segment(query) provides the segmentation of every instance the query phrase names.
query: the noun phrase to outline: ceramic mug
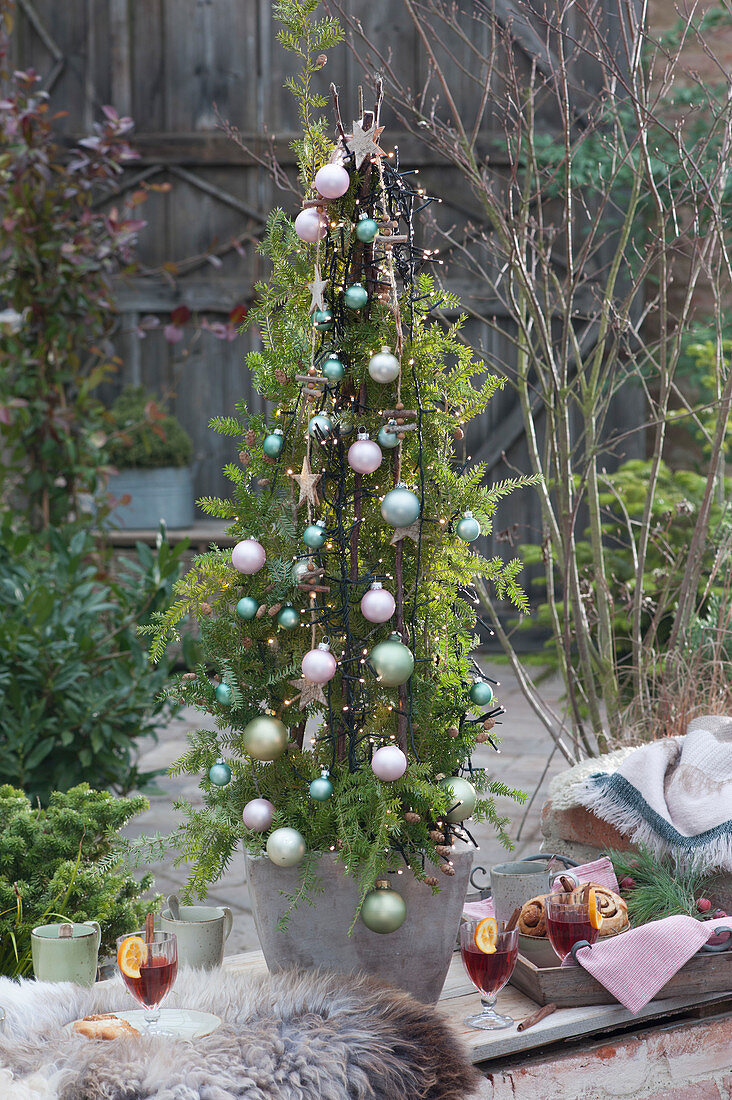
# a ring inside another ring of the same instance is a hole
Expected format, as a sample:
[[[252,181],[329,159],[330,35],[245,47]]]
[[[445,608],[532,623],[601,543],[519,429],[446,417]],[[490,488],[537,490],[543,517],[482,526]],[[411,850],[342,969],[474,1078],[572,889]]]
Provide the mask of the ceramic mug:
[[[217,968],[223,961],[225,943],[231,931],[233,920],[231,909],[226,906],[180,905],[179,910],[180,920],[173,919],[169,909],[163,909],[160,919],[160,927],[162,931],[171,932],[177,936],[179,965],[210,970]]]
[[[537,862],[526,860],[520,860],[496,865],[490,869],[491,895],[494,902],[495,914],[500,928],[503,922],[507,922],[515,910],[533,897],[550,892],[552,882],[561,874],[571,880],[577,888],[579,881],[571,871],[562,869],[551,870]],[[553,857],[546,856],[548,862]]]
[[[96,980],[101,930],[99,923],[94,920],[82,923],[54,924],[34,927],[31,934],[33,969],[36,980],[53,982],[70,981],[81,985],[92,986]],[[72,936],[59,937],[61,927],[72,928]]]

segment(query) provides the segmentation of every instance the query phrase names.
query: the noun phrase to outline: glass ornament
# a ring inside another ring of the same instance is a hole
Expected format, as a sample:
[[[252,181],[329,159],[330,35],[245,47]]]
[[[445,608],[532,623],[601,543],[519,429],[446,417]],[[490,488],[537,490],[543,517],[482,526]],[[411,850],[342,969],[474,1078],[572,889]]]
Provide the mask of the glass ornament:
[[[314,524],[308,525],[303,532],[303,541],[308,548],[315,550],[320,550],[325,543],[327,538],[325,524],[323,521],[318,521]]]
[[[414,523],[419,517],[421,510],[421,504],[417,495],[400,482],[391,490],[385,494],[381,504],[381,513],[384,520],[394,528],[407,527]]]
[[[384,589],[381,582],[374,581],[362,597],[360,604],[361,612],[370,623],[385,623],[393,616],[396,606],[394,596],[388,590]]]
[[[309,207],[301,211],[295,219],[294,226],[296,234],[303,242],[311,244],[323,239],[326,235],[328,230],[328,219],[318,208]]]
[[[376,777],[385,782],[393,782],[400,778],[406,771],[408,764],[407,758],[403,751],[396,745],[386,745],[378,749],[373,755],[371,762],[371,767]]]
[[[357,221],[355,228],[355,235],[361,242],[369,244],[373,242],[378,233],[378,224],[374,219],[368,216],[364,216]]]
[[[382,426],[377,435],[377,441],[382,448],[391,449],[395,448],[399,445],[400,441],[398,437],[398,426],[396,420],[392,418],[388,420],[386,425]],[[387,428],[393,428],[393,431],[388,431]]]
[[[321,366],[322,373],[329,382],[334,383],[341,381],[345,374],[345,367],[343,363],[336,354],[332,354],[327,357]]]
[[[440,786],[449,791],[449,804],[451,808],[446,815],[446,821],[451,824],[457,824],[471,816],[474,811],[477,800],[477,792],[471,783],[461,777],[449,777],[439,782]]]
[[[237,614],[242,620],[247,621],[251,620],[255,617],[260,605],[256,599],[250,596],[244,596],[237,602],[236,609]]]
[[[317,414],[308,421],[308,432],[311,437],[318,439],[318,432],[322,435],[327,435],[332,431],[333,425],[329,417],[322,414]]]
[[[231,686],[225,682],[220,682],[215,689],[215,697],[217,702],[223,706],[230,706],[233,701],[233,692]]]
[[[249,575],[256,573],[263,567],[266,561],[266,551],[256,539],[248,538],[237,543],[232,550],[231,555],[232,564],[237,571]]]
[[[306,853],[306,844],[302,835],[298,830],[288,827],[283,827],[273,831],[268,838],[266,846],[267,854],[272,862],[281,867],[292,867],[298,865],[303,859]]]
[[[329,682],[336,673],[337,665],[336,659],[331,652],[327,642],[321,642],[318,647],[307,652],[303,657],[301,663],[302,672],[305,679],[311,683],[322,684]]]
[[[281,608],[277,615],[277,623],[284,629],[293,629],[300,625],[300,614],[298,610],[291,605],[287,604]]]
[[[309,575],[312,571],[309,567],[313,562],[311,557],[297,559],[292,568],[292,577],[295,584],[299,584],[306,580]]]
[[[268,715],[260,715],[248,723],[242,732],[242,745],[245,752],[254,759],[266,762],[271,762],[280,758],[285,751],[288,739],[288,731],[282,722],[278,719]]]
[[[209,778],[212,784],[223,787],[229,784],[232,777],[232,773],[230,768],[224,761],[217,761],[209,770]]]
[[[375,354],[370,358],[368,366],[368,372],[371,378],[376,382],[382,384],[386,384],[392,382],[399,376],[400,370],[400,364],[398,359],[390,350],[388,346],[382,346],[381,351]]]
[[[242,813],[243,824],[252,832],[265,832],[271,825],[276,807],[267,799],[259,797],[249,801],[245,806]]]
[[[380,448],[377,443],[371,440],[366,432],[360,432],[357,436],[357,440],[350,446],[347,457],[348,463],[355,472],[362,474],[369,474],[375,472],[381,464],[383,456]]]
[[[456,528],[456,532],[459,538],[468,543],[475,541],[481,534],[480,524],[474,517],[472,511],[466,511],[458,523]]]
[[[329,772],[323,768],[320,778],[314,779],[309,786],[309,791],[310,797],[316,801],[323,802],[328,801],[332,796],[334,792],[334,788],[332,783],[329,778]]]
[[[347,287],[344,293],[344,303],[349,309],[358,310],[364,308],[368,301],[368,293],[364,286],[358,282]]]
[[[314,326],[319,331],[325,331],[330,330],[333,326],[333,317],[332,312],[326,308],[321,310],[316,310],[312,316]]]
[[[400,686],[408,681],[414,671],[414,657],[410,649],[403,644],[398,633],[392,633],[388,639],[377,644],[371,651],[368,658],[369,662],[375,671],[381,683],[387,686]]]
[[[281,454],[284,444],[284,435],[281,429],[274,429],[274,431],[266,436],[263,442],[263,451],[266,456],[272,458],[277,458]]]
[[[313,181],[314,188],[325,198],[331,200],[339,198],[346,194],[350,185],[350,178],[348,172],[343,166],[336,164],[326,164],[318,170]]]
[[[378,882],[375,888],[366,894],[360,912],[361,919],[368,929],[378,934],[389,934],[398,930],[405,921],[407,913],[406,903],[400,894],[394,890],[385,882]]]
[[[475,705],[483,706],[492,702],[494,698],[494,693],[490,684],[484,681],[474,681],[469,690],[469,698]]]

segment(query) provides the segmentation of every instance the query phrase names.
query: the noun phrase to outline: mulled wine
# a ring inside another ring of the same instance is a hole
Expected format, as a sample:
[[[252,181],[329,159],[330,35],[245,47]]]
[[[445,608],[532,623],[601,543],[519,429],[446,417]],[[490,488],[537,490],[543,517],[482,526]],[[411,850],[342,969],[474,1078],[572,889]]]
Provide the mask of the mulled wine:
[[[546,920],[548,937],[555,952],[562,961],[569,955],[573,946],[583,940],[592,945],[598,939],[599,930],[591,921],[588,902],[576,901],[572,898],[557,894],[546,898]]]
[[[491,936],[481,935],[481,925],[485,927],[488,922],[486,918],[482,921],[465,921],[460,928],[460,940],[461,956],[469,978],[480,994],[482,1011],[465,1019],[467,1026],[488,1030],[502,1029],[513,1025],[513,1019],[498,1013],[495,1008],[497,995],[510,978],[516,963],[518,952],[518,932],[516,928],[508,932],[498,932],[494,920]]]
[[[500,949],[490,954],[484,952],[473,944],[461,944],[462,959],[469,977],[478,990],[490,996],[497,994],[505,985],[511,976],[516,962],[518,951],[518,946]]]
[[[177,974],[177,959],[171,961],[163,957],[153,957],[140,966],[139,977],[135,977],[122,973],[123,979],[128,989],[144,1008],[153,1008],[161,1003],[169,991]]]

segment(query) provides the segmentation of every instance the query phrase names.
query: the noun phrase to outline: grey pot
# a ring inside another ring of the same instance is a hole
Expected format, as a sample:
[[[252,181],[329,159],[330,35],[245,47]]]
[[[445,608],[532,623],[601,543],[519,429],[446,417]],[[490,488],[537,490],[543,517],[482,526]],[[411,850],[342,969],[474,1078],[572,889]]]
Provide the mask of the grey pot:
[[[407,918],[399,930],[390,934],[374,934],[358,919],[350,937],[348,933],[360,894],[357,882],[345,874],[342,865],[331,852],[319,856],[316,875],[321,892],[313,896],[313,906],[303,902],[290,916],[285,932],[276,926],[288,907],[287,895],[296,895],[299,889],[299,867],[279,868],[266,857],[252,857],[245,853],[248,882],[256,929],[269,970],[274,971],[295,967],[322,967],[348,973],[363,972],[403,989],[425,1003],[435,1003],[440,996],[455,944],[473,858],[472,850],[453,854],[454,877],[441,876],[439,895],[408,872],[389,879],[407,903]]]
[[[193,475],[191,467],[162,467],[150,469],[123,469],[109,478],[108,489],[118,500],[128,494],[132,500],[126,504],[120,503],[111,513],[107,523],[129,529],[144,529],[157,528],[162,519],[170,529],[189,527],[194,523],[194,504]]]

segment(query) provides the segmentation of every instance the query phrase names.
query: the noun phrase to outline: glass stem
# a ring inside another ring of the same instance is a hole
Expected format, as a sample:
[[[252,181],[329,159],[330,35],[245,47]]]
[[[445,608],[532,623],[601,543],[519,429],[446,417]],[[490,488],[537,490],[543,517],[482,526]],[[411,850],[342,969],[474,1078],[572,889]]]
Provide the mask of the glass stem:
[[[481,992],[481,1005],[484,1012],[491,1013],[495,1012],[495,1006],[497,998],[497,993],[491,996]]]
[[[149,1008],[145,1006],[144,1013],[144,1024],[148,1027],[158,1022],[160,1015],[160,1010],[159,1006]]]

